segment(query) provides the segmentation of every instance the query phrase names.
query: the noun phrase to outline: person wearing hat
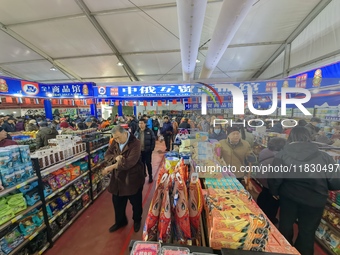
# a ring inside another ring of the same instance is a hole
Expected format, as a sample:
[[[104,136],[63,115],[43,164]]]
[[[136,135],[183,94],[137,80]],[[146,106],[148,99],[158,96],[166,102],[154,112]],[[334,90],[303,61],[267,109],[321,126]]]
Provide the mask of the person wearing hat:
[[[10,117],[3,123],[2,128],[7,132],[14,132],[16,131],[15,124],[15,119],[12,117]]]
[[[69,123],[65,121],[60,123],[60,127],[62,131],[61,130],[61,134],[63,134],[70,131],[74,131],[74,129],[68,124]]]
[[[93,122],[92,118],[87,118],[85,121],[85,123],[87,127],[87,129],[94,128],[98,128],[98,125],[97,124]]]
[[[246,160],[249,158],[254,157],[249,143],[241,138],[241,133],[239,127],[233,126],[228,128],[227,135],[227,139],[220,140],[221,148],[221,156],[224,160],[226,164],[231,166],[236,167],[236,172],[234,173],[236,177],[239,181],[243,181],[244,173],[240,171],[241,166],[246,166]]]
[[[26,128],[26,131],[32,132],[33,131],[38,131],[39,129],[37,125],[36,120],[32,119],[33,120],[30,120]]]
[[[48,140],[50,139],[54,139],[59,134],[57,130],[53,128],[48,127],[48,123],[44,121],[38,123],[40,128],[36,136],[36,148],[38,149],[42,147],[44,147],[48,145]]]
[[[305,127],[309,132],[312,138],[312,141],[315,141],[319,131],[320,131],[320,127],[321,119],[316,117],[312,117],[314,118],[311,118],[310,123],[308,123]]]

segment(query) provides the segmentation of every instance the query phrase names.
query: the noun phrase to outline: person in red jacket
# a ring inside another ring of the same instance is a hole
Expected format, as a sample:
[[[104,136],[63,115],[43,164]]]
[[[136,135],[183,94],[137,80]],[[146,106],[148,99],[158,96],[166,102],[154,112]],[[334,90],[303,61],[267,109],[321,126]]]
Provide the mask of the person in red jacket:
[[[12,145],[17,145],[17,143],[15,141],[11,140],[11,138],[7,133],[1,126],[0,129],[0,147],[4,147]]]

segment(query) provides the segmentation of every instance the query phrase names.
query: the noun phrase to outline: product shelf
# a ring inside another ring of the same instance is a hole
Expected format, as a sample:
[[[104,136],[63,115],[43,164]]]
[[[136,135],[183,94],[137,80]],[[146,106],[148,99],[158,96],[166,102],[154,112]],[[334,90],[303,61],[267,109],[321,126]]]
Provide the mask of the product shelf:
[[[19,189],[27,185],[27,184],[32,182],[38,180],[38,177],[36,176],[33,177],[15,186],[5,189],[4,190],[0,192],[0,197],[1,197],[11,192],[17,190],[15,189]]]
[[[35,204],[36,205],[31,206],[20,212],[13,218],[0,226],[0,232],[5,229],[9,226],[13,224],[22,218],[23,218],[23,216],[32,210],[42,205],[42,202],[40,201]]]
[[[71,181],[59,189],[54,191],[54,192],[47,196],[46,199],[47,200],[51,199],[53,197],[60,192],[64,190],[72,184],[88,174],[89,172],[90,171],[86,171],[75,179]]]
[[[92,154],[108,146],[109,146],[109,144],[105,144],[107,145],[104,145],[98,148],[91,151],[90,154]]]
[[[87,209],[88,206],[89,208],[90,203],[89,203],[83,207],[75,216],[67,225],[56,234],[57,235],[53,237],[52,241],[54,242],[61,236],[63,232],[65,232],[69,226],[71,226],[74,221]]]
[[[44,224],[36,230],[32,235],[25,239],[25,241],[24,241],[17,247],[8,254],[9,255],[14,255],[16,254],[31,241],[43,230],[46,228],[46,224],[45,226]]]
[[[327,225],[331,230],[337,234],[337,236],[340,236],[340,230],[335,227],[325,219],[321,219],[321,221],[322,223]]]
[[[340,206],[336,204],[329,199],[327,199],[327,201],[332,207],[336,209],[340,212]]]
[[[77,201],[86,193],[91,189],[89,188],[87,189],[72,201],[63,209],[59,212],[53,217],[49,220],[50,225],[54,220],[55,222],[56,218],[60,216],[68,209]]]
[[[104,189],[103,189],[99,192],[97,194],[94,198],[95,201],[106,189],[105,187]]]
[[[329,254],[333,255],[337,255],[338,254],[334,252],[323,240],[317,237],[315,237],[315,239],[319,245],[320,244]]]
[[[44,253],[49,247],[50,245],[48,242],[40,251],[35,253],[34,255],[40,255]]]
[[[91,167],[91,171],[93,171],[98,170],[96,169],[100,167],[104,164],[103,163],[107,162],[104,160],[98,163],[93,167]]]
[[[87,156],[88,155],[85,151],[84,153],[78,154],[71,158],[61,162],[55,165],[49,167],[41,171],[41,175],[44,176],[45,176],[63,167],[79,160]]]

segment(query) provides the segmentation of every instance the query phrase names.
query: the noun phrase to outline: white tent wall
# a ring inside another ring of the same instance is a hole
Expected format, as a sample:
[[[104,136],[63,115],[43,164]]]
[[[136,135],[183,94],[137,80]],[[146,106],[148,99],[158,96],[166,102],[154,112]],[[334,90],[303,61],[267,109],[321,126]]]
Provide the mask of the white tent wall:
[[[327,60],[323,60],[322,57],[333,55],[336,51],[339,55],[340,53],[339,45],[340,47],[340,0],[333,0],[304,30],[293,42],[291,48],[290,69],[297,69],[296,67],[300,66],[299,70],[295,70],[294,73],[304,70],[309,70],[304,68],[301,69],[302,65],[315,61],[313,65],[315,67],[322,65],[328,64],[337,59],[332,58],[332,57]],[[310,67],[306,64],[306,68]],[[294,74],[291,71],[290,74]]]
[[[340,0],[333,0],[325,9],[321,11],[317,17],[303,30],[291,44],[289,70],[289,75],[293,75],[302,72],[339,61],[340,61],[340,15],[339,17],[340,9]],[[265,79],[282,78],[284,71],[284,51],[259,77],[259,79]]]
[[[260,80],[263,79],[271,79],[275,77],[277,77],[282,78],[284,63],[284,52],[282,52],[273,62],[259,77],[258,79]]]

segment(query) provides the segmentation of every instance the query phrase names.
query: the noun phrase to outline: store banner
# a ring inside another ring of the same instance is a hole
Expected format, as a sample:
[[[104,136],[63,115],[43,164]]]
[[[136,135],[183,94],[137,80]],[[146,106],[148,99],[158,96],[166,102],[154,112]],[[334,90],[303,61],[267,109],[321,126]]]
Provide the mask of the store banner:
[[[94,83],[74,83],[72,84],[56,84],[52,85],[42,84],[40,86],[40,90],[39,95],[43,97],[45,97],[49,94],[50,94],[55,98],[68,98],[77,96],[80,98],[84,98],[93,97],[93,88]]]
[[[327,86],[335,85],[340,83],[340,62],[322,67],[308,71],[308,72],[297,74],[289,77],[289,79],[295,79],[296,83],[297,84],[298,84],[302,87],[311,88],[315,88]]]

